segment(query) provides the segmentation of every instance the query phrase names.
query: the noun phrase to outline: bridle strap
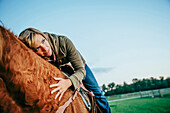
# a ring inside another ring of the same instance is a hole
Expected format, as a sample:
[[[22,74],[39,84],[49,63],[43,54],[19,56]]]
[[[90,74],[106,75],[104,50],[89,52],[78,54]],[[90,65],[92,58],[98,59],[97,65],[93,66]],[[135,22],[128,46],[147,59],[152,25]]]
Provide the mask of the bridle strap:
[[[60,106],[56,112],[57,113],[63,113],[64,111],[69,105],[72,101],[72,97],[71,96],[67,102],[66,101],[64,105]]]
[[[76,97],[79,90],[81,86],[80,82],[79,85],[77,89],[73,92],[73,96],[70,97],[67,102],[64,103],[64,105],[60,106],[56,112],[57,113],[63,113],[65,110],[69,105],[75,98]]]

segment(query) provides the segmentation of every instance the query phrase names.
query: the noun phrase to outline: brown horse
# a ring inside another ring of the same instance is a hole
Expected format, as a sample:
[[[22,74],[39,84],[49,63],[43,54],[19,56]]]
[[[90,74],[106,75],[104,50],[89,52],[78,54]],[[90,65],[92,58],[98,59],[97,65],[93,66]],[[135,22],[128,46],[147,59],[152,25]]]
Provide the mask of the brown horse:
[[[25,46],[22,42],[18,40],[17,36],[16,36],[4,27],[0,26],[0,112],[12,112],[10,113],[17,112],[17,113],[24,112],[56,112],[59,107],[60,106],[64,104],[72,95],[73,91],[70,89],[67,90],[63,96],[60,102],[59,101],[54,99],[55,98],[55,94],[50,94],[51,88],[49,88],[50,83],[51,84],[55,82],[54,81],[53,77],[58,77],[65,78],[64,74],[60,71],[54,66],[49,63],[36,54],[30,49]],[[88,111],[85,106],[79,94],[77,96],[69,106],[65,109],[65,113],[88,113]]]

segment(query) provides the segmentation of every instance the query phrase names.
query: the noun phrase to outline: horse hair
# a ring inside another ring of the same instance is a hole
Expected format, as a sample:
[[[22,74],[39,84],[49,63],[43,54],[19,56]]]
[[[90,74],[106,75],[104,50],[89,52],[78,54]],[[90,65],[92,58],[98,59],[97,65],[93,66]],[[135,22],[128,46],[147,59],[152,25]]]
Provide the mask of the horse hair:
[[[73,91],[70,89],[67,90],[59,103],[58,99],[54,100],[56,93],[52,94],[49,93],[54,89],[50,88],[49,89],[49,84],[56,83],[53,78],[54,77],[66,78],[66,76],[57,68],[39,56],[26,46],[11,32],[5,28],[1,26],[0,27],[0,112],[15,112],[19,113],[26,112],[37,112],[35,113],[42,112],[53,112],[57,111],[58,107],[64,104],[72,95]],[[85,106],[79,94],[74,101],[66,108],[65,112],[68,113],[88,113],[88,111]]]

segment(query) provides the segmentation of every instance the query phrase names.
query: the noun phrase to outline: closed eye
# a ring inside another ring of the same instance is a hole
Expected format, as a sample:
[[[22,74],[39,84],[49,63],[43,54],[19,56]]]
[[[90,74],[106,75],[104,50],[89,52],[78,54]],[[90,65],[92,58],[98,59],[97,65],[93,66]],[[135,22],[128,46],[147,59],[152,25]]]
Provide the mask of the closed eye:
[[[36,48],[35,51],[36,52],[39,50],[40,46]]]

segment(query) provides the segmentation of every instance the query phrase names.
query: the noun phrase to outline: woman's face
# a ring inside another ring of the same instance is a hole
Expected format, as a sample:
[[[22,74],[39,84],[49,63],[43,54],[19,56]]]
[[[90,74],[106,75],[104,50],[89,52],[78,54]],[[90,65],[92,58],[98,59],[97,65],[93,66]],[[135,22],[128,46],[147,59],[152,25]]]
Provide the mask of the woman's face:
[[[42,35],[38,34],[36,34],[35,37],[36,43],[34,47],[35,53],[39,55],[44,57],[48,57],[52,55],[52,50],[49,43]]]

